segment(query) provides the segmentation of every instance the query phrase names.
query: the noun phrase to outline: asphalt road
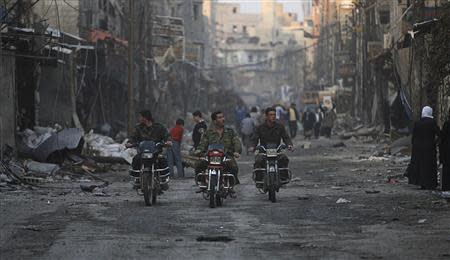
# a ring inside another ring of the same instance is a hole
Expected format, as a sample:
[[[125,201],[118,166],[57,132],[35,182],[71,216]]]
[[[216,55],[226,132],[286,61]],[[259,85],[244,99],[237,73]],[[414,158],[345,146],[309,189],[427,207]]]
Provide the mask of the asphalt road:
[[[79,190],[79,180],[56,181],[46,185],[52,188],[42,188],[30,190],[4,191],[0,193],[0,259],[307,259],[450,259],[450,204],[431,191],[423,191],[406,184],[404,179],[396,179],[387,184],[388,175],[401,175],[404,165],[394,161],[364,160],[372,153],[375,146],[347,143],[347,147],[331,148],[330,143],[313,142],[313,148],[306,150],[300,149],[289,155],[294,176],[293,181],[278,193],[278,202],[270,203],[267,195],[259,194],[251,179],[252,157],[244,157],[239,161],[241,185],[237,187],[237,199],[226,199],[222,208],[210,209],[206,200],[194,192],[196,188],[192,178],[174,179],[170,184],[170,190],[160,197],[157,206],[144,207],[143,197],[136,195],[128,182],[127,173],[123,169],[100,174],[113,183],[105,189],[106,197],[99,197]],[[340,204],[335,202],[342,198],[350,202]]]

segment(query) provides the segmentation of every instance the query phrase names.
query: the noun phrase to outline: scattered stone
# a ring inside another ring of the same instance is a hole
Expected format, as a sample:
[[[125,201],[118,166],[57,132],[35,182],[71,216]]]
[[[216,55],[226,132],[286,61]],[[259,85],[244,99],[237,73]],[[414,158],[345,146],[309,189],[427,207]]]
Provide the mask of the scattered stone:
[[[300,196],[299,195],[298,200],[308,200],[311,199],[307,196]]]
[[[42,228],[38,226],[34,225],[27,225],[29,226],[24,226],[23,229],[33,231],[42,231]]]
[[[351,201],[343,198],[339,198],[336,202],[336,204],[344,204],[351,203]]]
[[[300,146],[304,149],[310,149],[311,147],[311,142],[306,142],[304,143]]]
[[[201,242],[226,242],[224,243],[230,242],[236,240],[232,238],[227,236],[201,236],[197,238],[196,241]]]
[[[332,145],[334,148],[345,147],[346,147],[345,143],[343,142],[340,142],[336,143]]]
[[[366,190],[365,192],[368,194],[376,194],[381,192],[377,190],[376,190]]]
[[[417,222],[420,224],[422,224],[426,222],[428,220],[426,219],[421,219]]]
[[[341,190],[344,188],[340,186],[331,186],[331,189],[336,190]]]
[[[98,185],[87,183],[81,183],[80,186],[81,190],[87,192],[93,192],[98,186]]]
[[[440,194],[442,198],[446,199],[450,199],[450,191],[444,191],[446,192],[441,192],[441,194]]]
[[[93,190],[93,195],[99,197],[109,197],[112,196],[108,194],[103,190],[105,189],[98,188],[98,187]]]
[[[398,182],[395,178],[391,177],[388,177],[387,183],[392,184],[397,184]]]

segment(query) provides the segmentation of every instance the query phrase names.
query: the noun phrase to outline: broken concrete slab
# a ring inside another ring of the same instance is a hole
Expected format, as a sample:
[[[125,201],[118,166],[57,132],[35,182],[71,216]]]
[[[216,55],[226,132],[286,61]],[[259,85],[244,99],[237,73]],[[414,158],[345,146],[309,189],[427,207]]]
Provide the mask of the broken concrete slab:
[[[58,165],[49,163],[43,163],[30,160],[28,160],[24,162],[24,165],[28,172],[42,173],[44,174],[51,175],[57,172],[60,168]]]

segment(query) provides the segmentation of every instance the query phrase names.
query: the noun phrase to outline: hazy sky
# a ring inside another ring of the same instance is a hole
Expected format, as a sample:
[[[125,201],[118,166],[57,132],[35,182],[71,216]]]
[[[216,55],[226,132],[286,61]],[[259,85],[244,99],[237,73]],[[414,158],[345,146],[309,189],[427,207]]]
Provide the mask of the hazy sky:
[[[259,12],[261,0],[219,0],[219,2],[240,3],[242,8],[243,13],[244,12],[250,12],[255,13]],[[301,4],[307,2],[309,2],[309,0],[277,0],[277,2],[281,3],[284,5],[284,9],[289,12],[294,12],[298,13],[300,18],[302,17],[302,13]]]

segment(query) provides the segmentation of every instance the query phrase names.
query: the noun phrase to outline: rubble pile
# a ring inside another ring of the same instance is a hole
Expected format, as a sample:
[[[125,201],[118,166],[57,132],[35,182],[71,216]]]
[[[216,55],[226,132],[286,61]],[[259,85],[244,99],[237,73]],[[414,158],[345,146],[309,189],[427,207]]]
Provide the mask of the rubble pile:
[[[352,117],[347,114],[339,114],[337,118],[335,128],[334,130],[339,137],[344,140],[355,139],[365,142],[372,142],[376,140],[379,141],[383,136],[383,127],[379,125],[377,126],[368,126],[364,125],[360,119]]]
[[[137,154],[137,150],[133,148],[126,148],[125,145],[128,141],[126,138],[122,143],[118,143],[110,137],[94,133],[92,130],[84,136],[85,143],[84,152],[85,154],[94,158],[95,159],[102,160],[106,162],[117,162],[119,163],[124,161],[131,164],[132,158]],[[110,160],[105,159],[110,157]]]

